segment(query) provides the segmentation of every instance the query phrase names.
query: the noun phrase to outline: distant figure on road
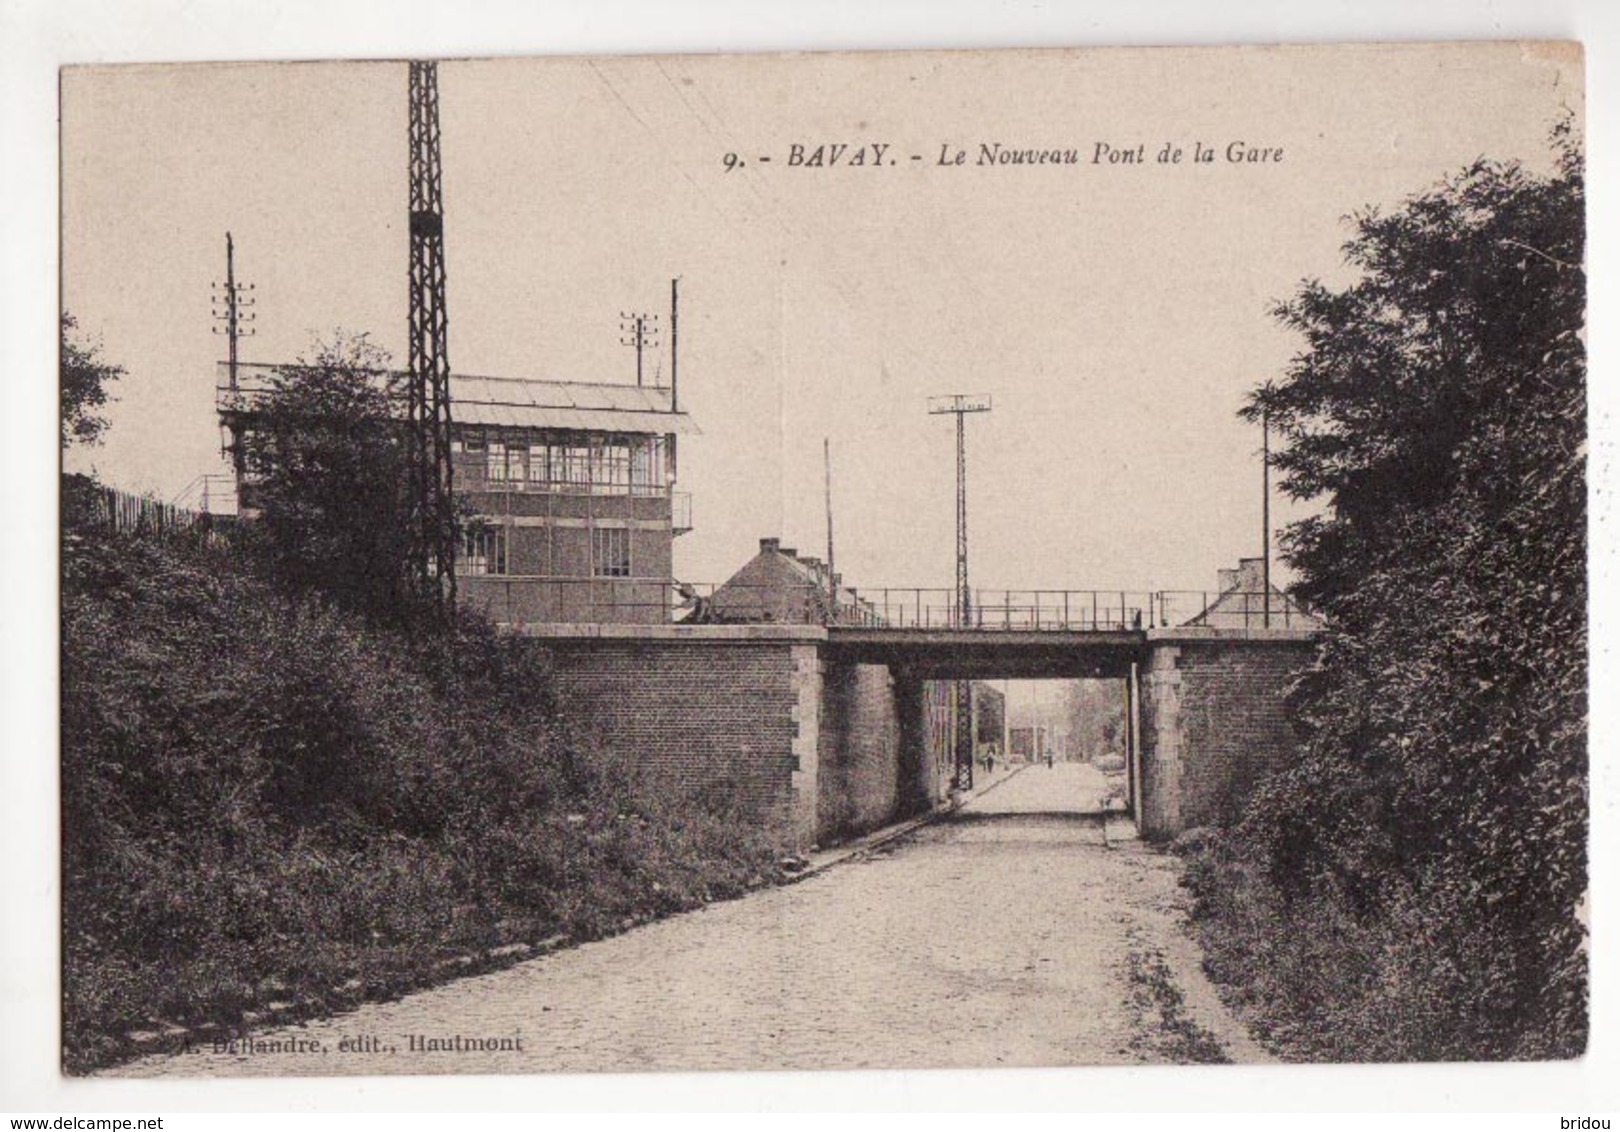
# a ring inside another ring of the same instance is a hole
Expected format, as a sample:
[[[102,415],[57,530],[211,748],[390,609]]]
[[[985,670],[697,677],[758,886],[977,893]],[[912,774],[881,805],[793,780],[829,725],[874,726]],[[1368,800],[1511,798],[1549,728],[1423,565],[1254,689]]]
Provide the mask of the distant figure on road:
[[[1048,769],[1052,769],[1054,766],[1054,756],[1049,750],[1045,756],[1045,761]]]

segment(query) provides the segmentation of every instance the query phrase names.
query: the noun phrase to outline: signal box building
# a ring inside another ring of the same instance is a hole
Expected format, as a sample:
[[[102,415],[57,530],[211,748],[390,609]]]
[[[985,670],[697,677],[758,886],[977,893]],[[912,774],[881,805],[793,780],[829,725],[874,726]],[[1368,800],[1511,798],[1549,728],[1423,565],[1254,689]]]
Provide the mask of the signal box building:
[[[678,410],[669,387],[451,375],[453,487],[456,499],[477,517],[466,524],[457,560],[457,581],[462,600],[507,626],[554,623],[664,623],[678,598],[672,570],[673,538],[691,529],[690,496],[675,490],[679,436],[698,432],[688,415]],[[264,390],[273,367],[240,365],[234,389],[222,364],[215,401],[234,453],[242,431],[251,428],[255,398]],[[252,515],[252,485],[237,458],[238,497],[243,515]]]

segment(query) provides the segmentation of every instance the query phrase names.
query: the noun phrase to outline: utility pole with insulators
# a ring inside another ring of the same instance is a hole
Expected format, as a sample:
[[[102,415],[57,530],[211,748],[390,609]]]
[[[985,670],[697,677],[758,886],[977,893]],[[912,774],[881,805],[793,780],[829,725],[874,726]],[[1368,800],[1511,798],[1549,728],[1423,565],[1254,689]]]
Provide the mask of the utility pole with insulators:
[[[1264,388],[1262,406],[1262,521],[1263,535],[1262,552],[1263,628],[1271,627],[1271,565],[1270,490],[1269,401],[1275,387],[1269,381]]]
[[[972,602],[968,571],[965,415],[970,413],[991,411],[990,395],[954,395],[929,398],[928,411],[932,415],[954,414],[956,418],[956,546],[955,626],[966,629],[973,626]],[[971,681],[957,682],[955,698],[955,787],[970,790],[973,784],[973,761],[974,743]]]
[[[637,386],[643,385],[643,359],[645,350],[656,345],[657,333],[657,316],[638,312],[621,312],[621,344],[635,349]],[[675,290],[672,285],[672,318],[675,300]]]
[[[838,620],[838,589],[834,550],[834,541],[830,445],[830,438],[824,436],[824,456],[826,523],[826,549],[828,604],[828,624],[836,624]]]
[[[238,389],[238,346],[240,338],[253,335],[256,316],[252,309],[255,303],[253,284],[237,284],[234,270],[234,246],[231,232],[226,232],[226,278],[223,287],[217,281],[213,285],[213,317],[217,324],[213,328],[214,334],[224,334],[228,341],[228,387],[233,392]]]
[[[407,384],[407,438],[413,538],[410,581],[419,595],[441,611],[454,606],[456,595],[455,562],[458,533],[452,494],[450,365],[448,359],[442,175],[436,63],[413,60],[409,65],[409,171],[410,291],[409,337],[410,367]]]
[[[679,276],[671,279],[670,316],[670,407],[672,413],[679,411],[678,402],[678,326]]]

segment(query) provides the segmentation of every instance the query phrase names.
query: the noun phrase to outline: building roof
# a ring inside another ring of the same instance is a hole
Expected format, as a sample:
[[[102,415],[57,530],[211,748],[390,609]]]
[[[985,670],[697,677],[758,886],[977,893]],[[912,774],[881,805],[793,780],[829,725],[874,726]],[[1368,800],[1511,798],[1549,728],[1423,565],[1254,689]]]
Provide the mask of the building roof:
[[[671,410],[672,391],[666,387],[451,374],[450,384],[452,420],[458,425],[655,434],[696,434],[701,431],[686,413]],[[253,400],[267,390],[276,365],[238,364],[238,389],[228,388],[228,364],[219,363],[216,399],[220,412],[251,412]]]
[[[873,605],[843,585],[840,577],[829,586],[828,566],[817,558],[799,555],[794,549],[780,546],[780,538],[761,538],[759,553],[714,592],[710,600],[714,611],[722,617],[744,620],[772,620],[796,623],[827,623],[830,587],[836,589],[838,623],[881,624],[883,619]]]
[[[700,431],[687,414],[671,410],[672,393],[668,387],[535,380],[451,374],[452,415],[458,423],[523,428],[568,429],[633,433],[669,433],[694,434]]]
[[[1240,559],[1237,569],[1221,569],[1218,573],[1219,595],[1200,614],[1186,621],[1183,625],[1216,628],[1256,628],[1268,623],[1275,627],[1319,629],[1325,625],[1322,619],[1309,611],[1296,599],[1274,585],[1270,587],[1268,599],[1263,575],[1264,561],[1258,558]]]

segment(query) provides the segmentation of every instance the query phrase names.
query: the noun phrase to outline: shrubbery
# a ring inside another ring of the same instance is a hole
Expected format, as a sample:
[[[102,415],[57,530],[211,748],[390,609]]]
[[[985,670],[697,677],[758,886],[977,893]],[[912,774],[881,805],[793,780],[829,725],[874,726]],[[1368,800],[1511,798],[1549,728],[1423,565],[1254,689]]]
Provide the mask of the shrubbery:
[[[1215,972],[1245,993],[1287,1052],[1330,1059],[1525,1058],[1578,1056],[1586,1042],[1586,947],[1578,909],[1587,889],[1584,195],[1579,155],[1567,141],[1557,173],[1539,178],[1516,166],[1482,162],[1390,215],[1364,214],[1345,252],[1362,278],[1341,292],[1310,282],[1278,314],[1307,340],[1284,382],[1257,394],[1249,415],[1265,412],[1289,442],[1277,460],[1291,494],[1328,501],[1324,515],[1292,527],[1286,545],[1303,596],[1330,624],[1316,663],[1297,683],[1291,705],[1305,735],[1300,762],[1262,787],[1238,829],[1190,853],[1190,874]]]
[[[544,650],[529,640],[499,636],[475,617],[430,630],[378,627],[320,597],[263,581],[238,546],[114,535],[75,521],[69,505],[64,530],[62,705],[64,1005],[66,1064],[77,1071],[119,1056],[126,1031],[162,1024],[237,1020],[244,1009],[273,1000],[322,999],[351,979],[375,995],[417,983],[448,953],[562,933],[586,938],[614,930],[628,917],[664,912],[739,893],[769,873],[775,852],[767,837],[714,802],[663,796],[639,787],[634,772],[575,742],[558,717]]]

